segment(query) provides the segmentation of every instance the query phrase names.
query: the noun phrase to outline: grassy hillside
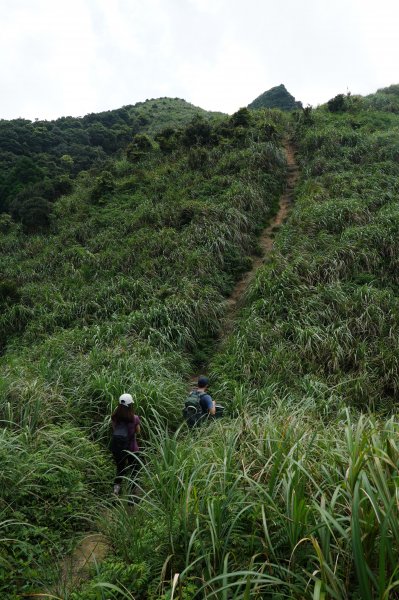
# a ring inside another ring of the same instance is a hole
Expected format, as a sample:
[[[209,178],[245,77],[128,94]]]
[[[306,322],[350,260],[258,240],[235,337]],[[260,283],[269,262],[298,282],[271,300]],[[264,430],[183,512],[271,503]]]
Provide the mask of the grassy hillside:
[[[399,172],[397,135],[399,123],[397,114],[372,109],[380,100],[380,92],[376,98],[345,97],[341,110],[331,112],[327,106],[298,116],[294,121],[299,160],[303,174],[290,219],[277,236],[274,254],[249,290],[245,309],[223,351],[212,360],[213,377],[217,379],[217,397],[228,402],[238,419],[230,428],[233,460],[230,492],[237,504],[225,526],[226,551],[217,572],[221,574],[228,561],[228,582],[241,582],[241,594],[248,580],[238,571],[251,570],[252,589],[262,598],[396,598],[399,581],[397,567],[399,552],[397,492],[398,434],[397,402],[399,395],[398,210]],[[231,530],[251,532],[255,547],[247,548],[247,561],[242,561],[242,547],[234,549]],[[208,590],[222,587],[220,580],[208,585]]]
[[[0,504],[3,536],[15,540],[1,548],[1,558],[8,566],[1,583],[8,596],[47,589],[68,600],[126,599],[311,600],[367,600],[396,598],[399,586],[398,433],[398,248],[399,126],[397,85],[365,98],[339,95],[317,110],[306,109],[289,117],[277,111],[244,110],[213,124],[197,119],[181,131],[168,131],[152,140],[141,136],[99,175],[80,175],[73,192],[57,202],[48,234],[26,235],[21,225],[4,220],[1,241],[6,287],[3,293],[0,407],[6,424],[0,446],[5,467]],[[144,426],[145,449],[140,502],[132,508],[130,495],[111,506],[108,502],[112,470],[106,448],[110,410],[120,392],[129,390],[135,395]],[[277,232],[274,251],[252,282],[232,330],[220,348],[217,343],[229,293],[257,250],[256,236],[275,210],[283,186],[286,168],[280,140],[289,132],[295,142],[302,175],[289,221]],[[73,529],[100,530],[109,541],[109,556],[81,586],[66,591],[50,562],[72,547]],[[211,376],[213,397],[227,406],[228,417],[192,432],[178,425],[189,376],[205,366]]]
[[[284,125],[282,115],[265,111],[253,116],[244,110],[213,125],[198,117],[182,130],[169,130],[154,141],[142,136],[99,176],[80,175],[72,193],[57,201],[48,233],[27,235],[21,225],[5,220],[0,240],[3,280],[0,323],[3,355],[0,361],[0,417],[6,425],[1,442],[4,469],[1,476],[0,519],[5,537],[16,541],[1,549],[2,561],[9,566],[0,583],[1,591],[30,592],[55,576],[47,566],[69,549],[75,533],[89,528],[98,506],[110,498],[112,467],[107,449],[110,413],[118,395],[127,389],[135,395],[144,424],[144,434],[147,438],[155,422],[178,425],[188,375],[207,357],[218,334],[226,297],[242,271],[248,268],[251,254],[257,251],[257,234],[276,209],[285,174],[285,158],[277,142]]]
[[[103,565],[98,576],[75,597],[81,600],[104,581],[126,586],[134,597],[171,598],[174,577],[179,573],[180,586],[173,593],[174,598],[282,598],[367,599],[396,597],[399,580],[397,569],[399,549],[397,493],[399,448],[397,442],[399,426],[396,410],[398,384],[397,223],[398,170],[395,113],[372,109],[375,98],[344,97],[339,111],[325,107],[296,116],[292,124],[303,174],[290,219],[277,235],[275,252],[249,289],[246,304],[229,339],[211,361],[214,397],[227,405],[233,418],[216,424],[188,437],[184,429],[172,435],[158,428],[152,436],[142,483],[146,496],[131,516],[123,503],[104,527],[113,543],[114,553]],[[115,575],[128,563],[130,576]]]
[[[277,249],[269,265],[261,271],[248,297],[248,306],[238,327],[237,337],[231,341],[227,352],[236,383],[264,390],[270,386],[281,395],[292,395],[299,400],[308,395],[319,400],[322,405],[352,405],[360,409],[392,407],[396,405],[399,390],[398,331],[398,234],[399,148],[397,138],[399,120],[396,114],[370,110],[376,99],[353,98],[348,96],[343,111],[331,112],[325,107],[300,115],[295,126],[299,160],[304,177],[297,191],[295,208],[288,223],[277,239]],[[228,357],[221,355],[220,361],[223,366]]]

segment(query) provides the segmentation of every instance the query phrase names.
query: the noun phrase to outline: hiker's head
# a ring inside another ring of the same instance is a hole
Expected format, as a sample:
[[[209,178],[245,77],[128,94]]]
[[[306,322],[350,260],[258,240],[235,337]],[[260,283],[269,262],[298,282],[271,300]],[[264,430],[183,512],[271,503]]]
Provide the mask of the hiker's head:
[[[130,394],[124,393],[119,398],[119,403],[117,407],[114,411],[112,415],[112,419],[119,421],[130,422],[134,420],[134,410],[133,408],[134,404],[134,400]]]
[[[134,403],[133,397],[128,393],[123,393],[119,398],[119,404],[128,407],[132,407]]]
[[[206,376],[202,376],[202,374],[198,379],[198,385],[197,383],[198,388],[203,389],[205,389],[209,384],[209,380]]]

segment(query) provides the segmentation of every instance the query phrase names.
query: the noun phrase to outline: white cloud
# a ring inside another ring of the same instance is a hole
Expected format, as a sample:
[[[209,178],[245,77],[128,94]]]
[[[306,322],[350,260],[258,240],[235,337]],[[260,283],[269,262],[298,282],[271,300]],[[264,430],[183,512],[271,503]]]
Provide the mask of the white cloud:
[[[113,108],[154,97],[167,95],[182,97],[205,108],[233,112],[270,87],[284,83],[292,94],[306,103],[318,104],[349,88],[354,93],[369,93],[382,86],[399,81],[397,66],[399,51],[398,21],[399,5],[396,0],[381,0],[377,3],[367,0],[285,0],[283,4],[269,0],[193,0],[10,0],[0,0],[2,35],[0,39],[0,74],[2,85],[0,100],[0,118],[27,117],[53,118],[66,114],[78,115]]]

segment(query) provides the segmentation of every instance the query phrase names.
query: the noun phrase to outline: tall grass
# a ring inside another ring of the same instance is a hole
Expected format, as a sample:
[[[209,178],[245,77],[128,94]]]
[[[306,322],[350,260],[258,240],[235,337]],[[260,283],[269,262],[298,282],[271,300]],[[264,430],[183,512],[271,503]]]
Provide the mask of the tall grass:
[[[389,599],[398,595],[398,421],[394,410],[398,392],[397,217],[397,152],[395,136],[382,128],[397,126],[397,116],[361,112],[364,102],[353,103],[347,113],[332,116],[322,107],[309,119],[297,118],[295,130],[303,176],[291,216],[276,237],[275,252],[257,274],[231,335],[211,362],[212,394],[226,405],[230,418],[190,432],[183,426],[178,428],[186,378],[218,335],[225,299],[256,248],[256,234],[275,209],[285,167],[281,150],[267,138],[265,124],[271,113],[253,114],[247,128],[234,126],[234,119],[214,127],[213,135],[201,148],[174,147],[167,159],[156,149],[135,165],[117,164],[114,197],[92,206],[89,184],[57,205],[58,231],[47,238],[37,236],[18,243],[20,233],[12,228],[4,245],[11,251],[4,260],[5,272],[14,279],[15,302],[6,301],[1,323],[8,349],[2,360],[1,415],[8,422],[0,447],[6,457],[7,484],[18,475],[23,491],[11,506],[19,511],[26,501],[34,515],[22,512],[16,529],[5,534],[18,540],[18,556],[3,552],[6,561],[24,559],[45,532],[58,550],[70,545],[72,523],[83,528],[95,513],[94,493],[104,494],[112,475],[92,439],[108,442],[109,414],[122,390],[134,393],[146,443],[136,487],[98,516],[96,525],[108,536],[111,553],[82,588],[72,592],[71,600],[106,598],[185,599]],[[51,525],[44,533],[42,502],[48,502]],[[7,455],[16,447],[27,472]],[[31,591],[36,574],[29,572],[29,581],[14,588]],[[1,518],[9,528],[8,497]],[[79,512],[74,504],[87,502],[91,510]],[[26,522],[34,534],[34,541],[20,523]],[[51,560],[38,551],[37,564]],[[49,483],[49,500],[43,492],[43,482]],[[281,132],[282,120],[276,115],[274,124]],[[60,489],[65,502],[54,503]]]
[[[137,560],[137,551],[153,575],[142,587],[134,582],[130,588],[134,595],[147,594],[149,598],[212,598],[385,599],[397,597],[399,585],[397,523],[398,422],[395,410],[399,377],[396,341],[398,337],[397,274],[397,166],[395,137],[375,130],[397,124],[397,116],[361,112],[362,102],[353,105],[347,114],[331,115],[322,107],[309,121],[299,120],[295,132],[303,175],[289,222],[277,234],[275,252],[248,289],[245,305],[229,338],[211,362],[214,397],[225,403],[233,420],[213,424],[189,435],[183,428],[172,435],[162,424],[154,433],[140,480],[143,496],[131,523],[145,522],[145,533],[137,533],[130,549],[123,531],[127,507],[122,503],[107,530],[116,552],[127,563]],[[236,202],[245,202],[239,191],[231,197]],[[117,539],[124,539],[123,554],[118,549]],[[226,161],[225,169],[233,169],[232,161]]]
[[[50,583],[52,572],[50,566],[66,552],[70,550],[74,532],[88,529],[97,512],[103,495],[107,488],[106,477],[113,477],[108,458],[98,445],[89,441],[82,431],[64,423],[63,427],[52,425],[32,432],[28,424],[18,429],[2,428],[0,434],[0,456],[2,468],[0,476],[1,496],[0,509],[2,529],[0,555],[3,569],[0,581],[0,587],[4,598],[15,598],[16,594],[32,592],[33,580]]]
[[[327,421],[320,418],[317,408],[306,402],[299,407],[287,402],[274,403],[258,417],[249,406],[237,419],[223,423],[215,423],[188,437],[184,428],[172,435],[159,428],[154,430],[151,444],[146,453],[140,481],[143,490],[140,502],[131,513],[128,504],[120,503],[105,526],[114,545],[115,561],[146,564],[147,579],[142,584],[132,582],[129,590],[138,597],[146,590],[150,598],[168,598],[173,585],[175,598],[335,598],[390,598],[399,584],[398,551],[397,465],[399,448],[396,442],[399,426],[395,416],[386,421],[370,416],[358,417],[343,409],[334,418]],[[76,597],[80,599],[91,589],[90,584]],[[110,574],[110,562],[104,568]]]
[[[151,151],[133,161],[123,158],[108,166],[114,192],[100,193],[100,180],[89,173],[79,176],[73,192],[55,203],[51,231],[45,235],[25,235],[17,225],[5,223],[0,241],[2,251],[0,269],[6,283],[0,287],[0,350],[0,418],[9,438],[0,438],[0,451],[19,455],[7,476],[9,482],[25,470],[19,459],[32,470],[26,478],[27,512],[23,510],[25,496],[18,494],[9,506],[7,489],[0,493],[0,511],[21,510],[32,535],[17,526],[15,536],[20,538],[18,553],[11,549],[4,553],[21,572],[29,557],[42,568],[54,560],[55,551],[64,552],[72,545],[74,529],[89,525],[77,508],[89,505],[88,519],[98,508],[96,497],[109,497],[112,479],[110,454],[100,452],[97,460],[91,454],[97,450],[94,440],[107,447],[110,433],[109,417],[119,395],[128,390],[135,396],[137,411],[142,418],[142,438],[148,438],[154,423],[174,430],[181,420],[181,399],[186,393],[186,381],[191,371],[204,362],[218,336],[226,296],[250,261],[249,256],[255,249],[259,222],[265,223],[273,211],[284,180],[285,160],[277,146],[283,127],[282,117],[270,114],[250,118],[246,127],[237,128],[233,118],[209,125],[209,136],[198,148],[185,131],[176,131],[167,153],[154,143]],[[26,570],[24,582],[11,571],[0,584],[1,592],[12,580],[16,590],[31,591],[40,577],[34,568]],[[276,124],[273,143],[258,127],[265,119]],[[46,517],[53,548],[45,551],[42,533]],[[48,457],[36,451],[47,434]],[[48,506],[42,496],[46,482],[51,496]],[[173,541],[173,524],[169,519],[169,546]],[[57,491],[63,496],[58,508],[53,501]],[[21,431],[27,438],[20,452]],[[73,463],[73,447],[80,455]],[[91,467],[98,477],[93,482]]]

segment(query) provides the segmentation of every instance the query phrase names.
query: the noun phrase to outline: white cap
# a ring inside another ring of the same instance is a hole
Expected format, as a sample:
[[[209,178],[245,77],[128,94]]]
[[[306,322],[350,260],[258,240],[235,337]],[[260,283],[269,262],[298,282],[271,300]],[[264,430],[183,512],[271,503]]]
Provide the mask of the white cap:
[[[127,393],[125,393],[121,395],[119,399],[119,404],[126,406],[132,405],[134,402],[134,401],[131,395]]]

